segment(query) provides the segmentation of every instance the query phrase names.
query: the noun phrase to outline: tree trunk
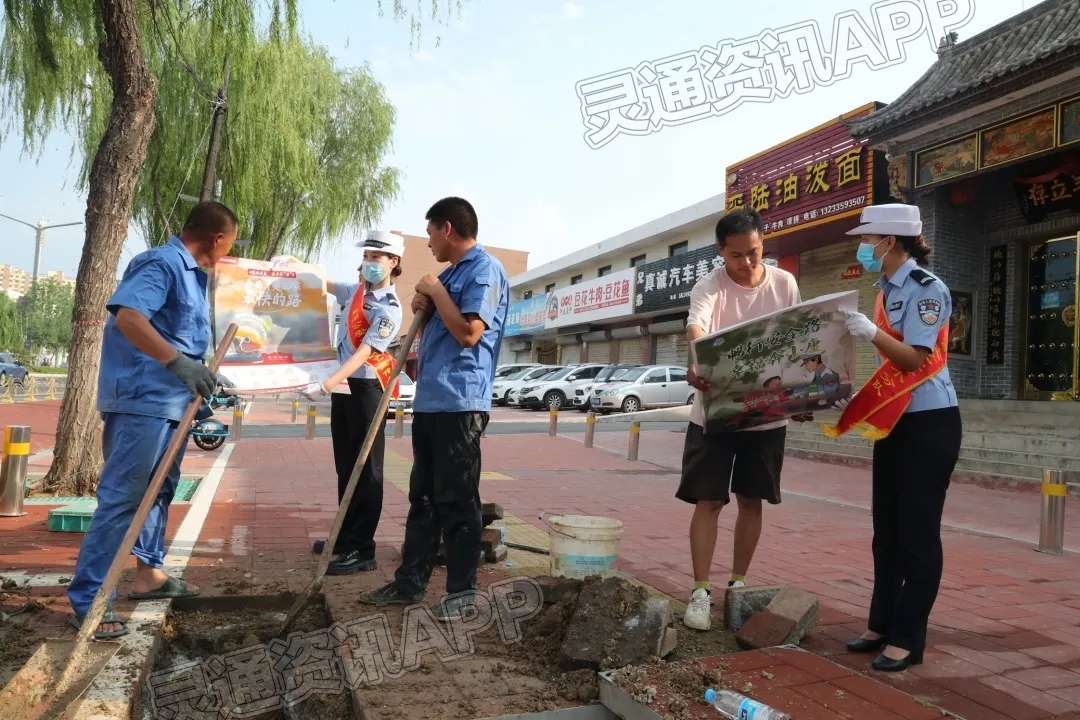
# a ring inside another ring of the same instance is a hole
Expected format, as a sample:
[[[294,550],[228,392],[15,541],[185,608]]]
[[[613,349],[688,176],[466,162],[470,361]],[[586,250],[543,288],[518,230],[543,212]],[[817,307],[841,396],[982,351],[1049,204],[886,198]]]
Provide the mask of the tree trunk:
[[[95,490],[102,463],[100,418],[96,409],[97,380],[107,301],[113,290],[118,262],[131,217],[134,192],[155,125],[156,81],[146,64],[142,51],[136,0],[96,0],[103,32],[98,56],[110,77],[113,95],[109,121],[92,163],[85,219],[86,235],[77,275],[69,361],[69,375],[58,424],[53,462],[45,480],[45,488],[67,494],[90,494]]]

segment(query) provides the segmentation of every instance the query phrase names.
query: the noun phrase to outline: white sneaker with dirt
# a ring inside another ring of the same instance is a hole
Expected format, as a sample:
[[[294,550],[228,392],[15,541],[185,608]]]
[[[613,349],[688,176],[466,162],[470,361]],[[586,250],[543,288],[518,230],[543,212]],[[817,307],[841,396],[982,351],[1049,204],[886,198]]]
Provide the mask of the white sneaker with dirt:
[[[742,580],[733,580],[728,582],[728,587],[733,589],[736,588],[742,588],[746,587],[746,583]]]
[[[684,623],[687,627],[698,630],[709,630],[711,626],[711,596],[707,589],[697,587],[692,594],[684,616]]]

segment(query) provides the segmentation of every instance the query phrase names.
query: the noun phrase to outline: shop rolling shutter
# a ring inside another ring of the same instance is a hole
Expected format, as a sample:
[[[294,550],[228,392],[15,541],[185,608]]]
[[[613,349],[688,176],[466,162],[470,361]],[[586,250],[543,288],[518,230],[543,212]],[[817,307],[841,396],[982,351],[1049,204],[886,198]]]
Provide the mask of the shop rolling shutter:
[[[799,286],[802,298],[806,300],[822,295],[850,290],[859,290],[859,309],[869,317],[873,317],[875,299],[878,291],[874,284],[880,274],[864,272],[862,276],[854,279],[842,279],[842,273],[857,262],[855,258],[858,239],[843,241],[815,250],[802,253],[800,259]],[[877,368],[878,362],[872,343],[856,341],[856,388],[861,387]]]
[[[561,365],[581,363],[581,345],[579,344],[561,346],[561,356],[560,363]]]
[[[656,364],[687,366],[688,357],[688,342],[684,333],[659,335],[655,338],[656,346]]]
[[[593,363],[605,363],[611,361],[611,341],[588,342],[588,362]]]
[[[649,362],[649,337],[641,337],[620,340],[619,353],[619,363],[632,363],[645,364]]]
[[[531,355],[532,355],[531,350],[526,350],[524,351],[519,351],[515,353],[515,363],[528,363],[532,361]]]

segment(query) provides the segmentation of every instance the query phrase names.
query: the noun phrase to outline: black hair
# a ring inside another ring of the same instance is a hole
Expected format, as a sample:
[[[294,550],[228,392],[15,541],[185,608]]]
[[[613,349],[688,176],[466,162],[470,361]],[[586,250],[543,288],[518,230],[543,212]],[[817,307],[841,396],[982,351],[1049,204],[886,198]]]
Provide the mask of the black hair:
[[[742,208],[726,213],[718,222],[715,229],[716,241],[720,248],[725,247],[728,236],[739,234],[746,234],[754,232],[763,233],[764,229],[762,218],[756,209],[750,208]]]
[[[915,236],[895,236],[898,244],[912,257],[916,260],[917,264],[921,266],[926,266],[931,252],[931,248],[922,234]]]
[[[390,274],[392,278],[397,278],[402,274],[401,259],[402,258],[398,257],[398,264],[392,268]]]
[[[465,239],[475,239],[478,234],[478,217],[472,205],[465,199],[458,197],[448,197],[440,200],[430,207],[424,219],[439,224],[449,222],[456,233]]]
[[[238,220],[234,212],[222,203],[211,201],[197,203],[189,213],[183,227],[183,231],[204,235],[213,235],[219,233],[227,233],[237,228]]]

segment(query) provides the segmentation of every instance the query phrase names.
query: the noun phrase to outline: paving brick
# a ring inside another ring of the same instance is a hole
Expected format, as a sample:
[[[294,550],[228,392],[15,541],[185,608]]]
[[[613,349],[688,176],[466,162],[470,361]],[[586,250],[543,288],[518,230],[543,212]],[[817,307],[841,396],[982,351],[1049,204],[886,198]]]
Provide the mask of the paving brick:
[[[979,679],[982,683],[999,690],[1026,704],[1040,709],[1048,713],[1060,713],[1077,711],[1080,707],[1068,701],[1058,698],[1012,679],[997,675],[992,675]]]
[[[930,720],[941,716],[940,712],[928,708],[918,703],[908,694],[874,679],[860,675],[851,675],[831,680],[832,684],[881,708],[894,713],[908,720]]]
[[[754,614],[742,626],[736,634],[737,643],[744,649],[760,649],[787,644],[788,638],[797,634],[797,624],[795,620],[775,613],[767,609]]]
[[[772,600],[781,590],[781,586],[754,586],[741,588],[726,588],[724,600],[725,626],[731,630],[738,630],[752,615],[765,609]]]
[[[1020,670],[1007,673],[1005,677],[1040,690],[1056,689],[1080,685],[1080,674],[1055,666],[1046,666],[1037,668]]]
[[[1074,645],[1060,644],[1043,647],[1039,647],[1024,649],[1023,653],[1043,661],[1051,664],[1062,665],[1073,662],[1080,661],[1080,648]]]

